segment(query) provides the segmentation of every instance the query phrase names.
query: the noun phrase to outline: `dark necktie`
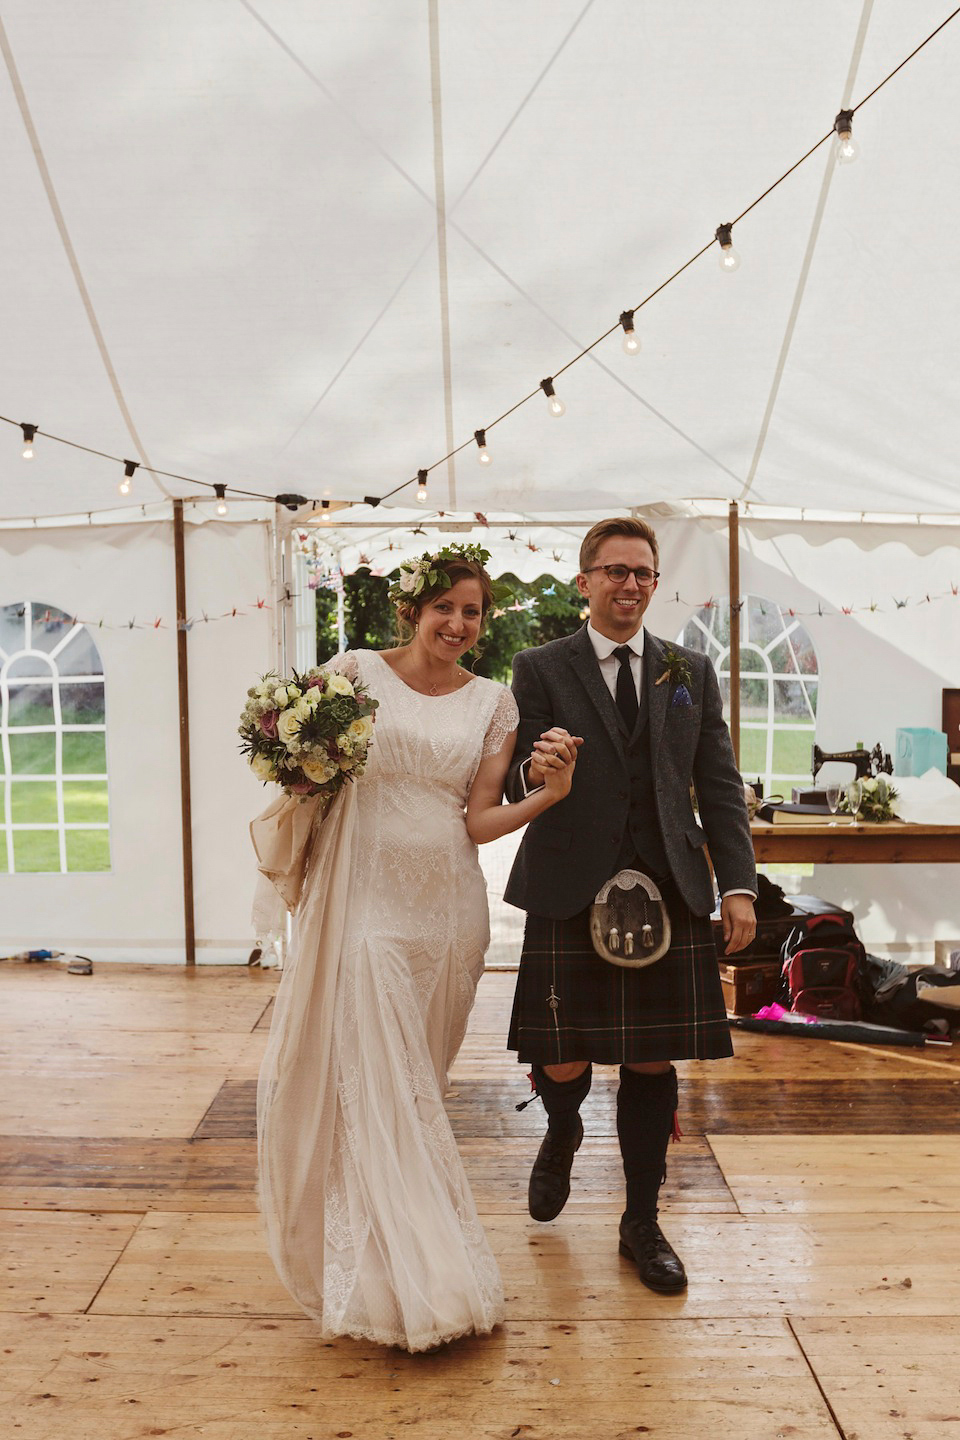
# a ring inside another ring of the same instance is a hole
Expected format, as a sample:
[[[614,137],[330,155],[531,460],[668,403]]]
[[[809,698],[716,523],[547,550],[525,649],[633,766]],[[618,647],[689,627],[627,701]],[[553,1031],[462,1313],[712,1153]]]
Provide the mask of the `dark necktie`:
[[[632,733],[637,719],[639,707],[636,687],[631,670],[630,659],[632,652],[629,646],[624,645],[616,648],[613,652],[619,663],[619,667],[616,684],[616,702],[626,724],[628,731]]]

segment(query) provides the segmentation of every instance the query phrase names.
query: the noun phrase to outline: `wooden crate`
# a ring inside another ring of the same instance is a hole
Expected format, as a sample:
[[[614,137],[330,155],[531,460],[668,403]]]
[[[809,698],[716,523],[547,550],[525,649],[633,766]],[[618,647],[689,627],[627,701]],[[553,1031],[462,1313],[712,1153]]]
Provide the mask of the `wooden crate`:
[[[761,1007],[772,1002],[775,998],[781,971],[780,960],[753,963],[729,964],[723,963],[718,967],[727,1011],[736,1015],[752,1015]]]

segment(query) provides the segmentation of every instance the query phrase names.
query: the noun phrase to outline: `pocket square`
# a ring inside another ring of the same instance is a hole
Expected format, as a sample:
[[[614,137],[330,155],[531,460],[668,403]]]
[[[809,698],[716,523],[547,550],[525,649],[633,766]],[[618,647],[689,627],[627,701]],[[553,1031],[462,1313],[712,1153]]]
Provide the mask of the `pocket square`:
[[[692,706],[692,700],[689,692],[685,685],[679,684],[673,693],[671,700],[671,706],[688,707]]]

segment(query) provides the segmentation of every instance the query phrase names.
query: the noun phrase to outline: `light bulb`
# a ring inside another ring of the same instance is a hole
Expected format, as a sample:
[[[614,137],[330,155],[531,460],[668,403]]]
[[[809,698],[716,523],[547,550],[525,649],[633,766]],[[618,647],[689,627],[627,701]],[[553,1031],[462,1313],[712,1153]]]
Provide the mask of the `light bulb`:
[[[721,252],[719,263],[721,270],[731,272],[735,271],[739,268],[741,261],[740,256],[732,244],[721,247]]]
[[[31,460],[34,456],[34,452],[32,444],[26,444],[22,452],[22,458],[25,460]]]
[[[625,353],[629,355],[635,355],[641,350],[641,342],[635,331],[625,331],[622,340],[622,347]]]
[[[551,415],[558,417],[565,415],[565,405],[555,393],[548,397],[548,408]]]
[[[33,442],[36,432],[37,426],[28,423],[20,422],[20,426],[23,435],[24,447],[22,451],[22,458],[25,460],[31,460],[34,456]]]
[[[479,465],[488,466],[492,463],[492,458],[487,447],[485,446],[479,448],[477,457]]]
[[[427,491],[427,480],[428,472],[425,468],[418,470],[418,488],[416,494],[416,501],[421,504],[426,504],[428,496]]]
[[[836,150],[837,163],[846,164],[854,162],[858,157],[860,153],[859,145],[850,132],[839,134]]]
[[[228,513],[228,506],[225,499],[226,485],[218,483],[214,485],[214,489],[217,500],[216,511],[217,515],[223,516]]]
[[[120,494],[124,496],[128,495],[131,490],[131,483],[130,478],[125,475],[119,484],[118,489]]]

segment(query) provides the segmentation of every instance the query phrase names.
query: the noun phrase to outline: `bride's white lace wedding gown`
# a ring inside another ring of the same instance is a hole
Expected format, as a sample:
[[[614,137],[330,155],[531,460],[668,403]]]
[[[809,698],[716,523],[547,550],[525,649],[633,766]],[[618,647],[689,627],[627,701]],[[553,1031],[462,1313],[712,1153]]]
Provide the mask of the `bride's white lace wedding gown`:
[[[477,676],[451,694],[430,698],[410,689],[376,652],[360,650],[337,656],[329,663],[380,701],[365,776],[345,786],[314,836],[297,914],[295,946],[282,980],[258,1090],[260,1196],[272,1257],[288,1289],[329,1335],[351,1335],[419,1351],[468,1332],[487,1333],[503,1316],[500,1274],[481,1226],[443,1104],[447,1071],[462,1042],[490,935],[485,885],[463,815],[467,794],[482,757],[498,751],[519,718],[509,689]]]

